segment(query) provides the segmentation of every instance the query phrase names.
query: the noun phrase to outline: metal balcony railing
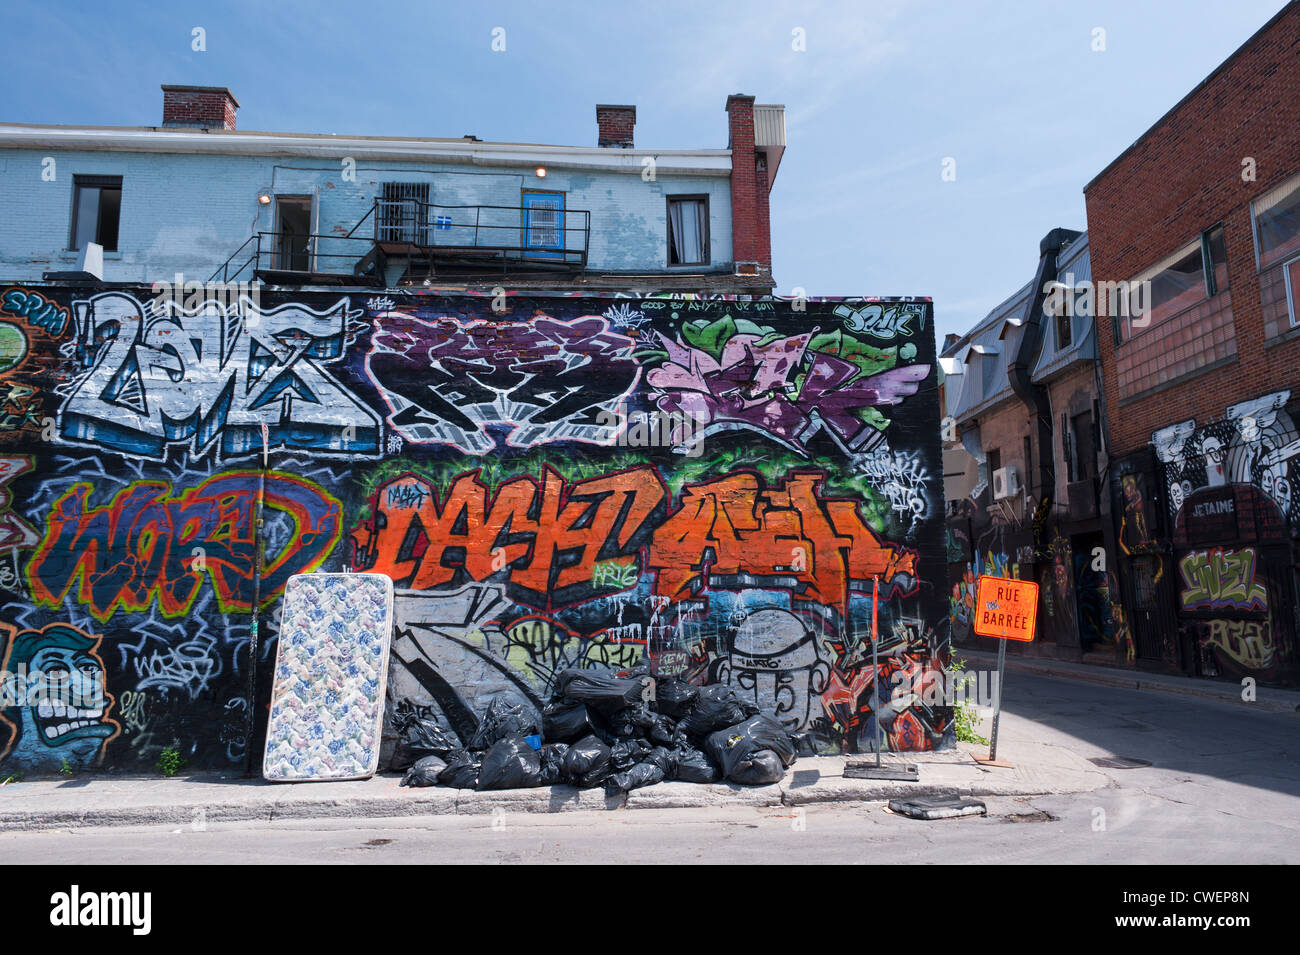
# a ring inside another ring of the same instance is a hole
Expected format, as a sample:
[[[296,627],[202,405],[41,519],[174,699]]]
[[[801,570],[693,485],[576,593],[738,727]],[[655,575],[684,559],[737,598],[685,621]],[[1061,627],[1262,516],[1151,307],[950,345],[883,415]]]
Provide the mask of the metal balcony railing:
[[[439,267],[508,269],[512,267],[585,269],[590,241],[591,212],[549,207],[539,203],[515,206],[481,205],[445,205],[408,199],[376,199],[369,210],[346,234],[296,234],[261,231],[251,236],[214,272],[209,281],[231,282],[256,276],[283,283],[294,279],[317,281],[362,280],[369,284],[382,284],[391,263],[405,266],[402,274],[434,274]]]
[[[451,254],[464,258],[486,257],[503,259],[510,262],[553,263],[582,268],[586,265],[589,246],[591,215],[589,211],[547,207],[537,204],[513,206],[483,205],[445,205],[408,199],[375,200],[375,241],[385,246],[390,255],[393,251],[436,250],[441,258]]]

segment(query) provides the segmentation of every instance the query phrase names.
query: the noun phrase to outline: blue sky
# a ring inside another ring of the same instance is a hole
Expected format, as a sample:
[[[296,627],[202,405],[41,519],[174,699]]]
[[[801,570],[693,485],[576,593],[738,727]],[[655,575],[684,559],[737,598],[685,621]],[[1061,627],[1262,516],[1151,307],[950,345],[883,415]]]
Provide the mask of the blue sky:
[[[240,128],[370,135],[477,136],[481,139],[595,145],[594,103],[635,103],[638,147],[725,147],[725,97],[735,91],[787,106],[788,146],[772,196],[774,274],[783,293],[799,285],[813,295],[914,294],[934,297],[939,333],[965,330],[1032,277],[1039,239],[1054,226],[1085,227],[1082,186],[1284,5],[1280,0],[1149,2],[971,2],[619,3],[267,2],[138,4],[5,0],[0,26],[8,41],[0,81],[0,121],[149,126],[161,121],[161,83],[227,85],[241,101]],[[206,52],[190,49],[194,27],[206,30]],[[493,28],[505,28],[506,51],[491,51]],[[956,181],[940,177],[945,157],[956,159]],[[1097,27],[1105,30],[1105,51],[1091,49]],[[802,29],[806,50],[793,50],[794,29]]]

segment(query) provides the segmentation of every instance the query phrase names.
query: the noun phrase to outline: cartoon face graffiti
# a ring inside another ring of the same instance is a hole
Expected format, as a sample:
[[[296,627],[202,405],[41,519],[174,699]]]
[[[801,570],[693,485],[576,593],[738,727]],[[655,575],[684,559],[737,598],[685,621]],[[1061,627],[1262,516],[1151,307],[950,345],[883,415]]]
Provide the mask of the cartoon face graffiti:
[[[1212,434],[1204,437],[1202,441],[1202,452],[1204,459],[1208,486],[1222,486],[1225,482],[1225,450],[1220,439]]]
[[[1288,519],[1291,515],[1292,509],[1292,488],[1287,472],[1287,465],[1283,463],[1265,468],[1261,478],[1261,490],[1272,498],[1277,505],[1284,519]]]
[[[0,696],[4,706],[2,720],[13,730],[5,750],[0,751],[0,761],[4,766],[38,770],[59,770],[65,762],[74,770],[98,766],[108,742],[120,733],[120,724],[108,718],[115,699],[105,691],[105,669],[97,651],[101,639],[64,624],[51,624],[40,631],[24,629],[10,641],[0,673],[3,689]]]
[[[1170,484],[1170,500],[1172,512],[1176,514],[1181,508],[1186,496],[1186,491],[1184,486],[1190,482],[1181,482],[1175,481]]]
[[[747,696],[751,695],[754,701],[764,712],[772,713],[789,729],[799,729],[808,724],[811,698],[825,691],[830,674],[829,665],[820,659],[816,638],[800,619],[788,611],[777,609],[762,609],[750,614],[736,627],[728,657],[723,662],[717,678]]]

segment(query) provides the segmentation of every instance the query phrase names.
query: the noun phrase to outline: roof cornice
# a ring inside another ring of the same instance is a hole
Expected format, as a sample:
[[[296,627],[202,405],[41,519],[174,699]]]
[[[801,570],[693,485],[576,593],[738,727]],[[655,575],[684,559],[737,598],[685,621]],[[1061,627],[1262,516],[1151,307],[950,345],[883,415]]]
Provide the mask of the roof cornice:
[[[0,148],[39,148],[334,159],[430,161],[500,166],[580,168],[641,175],[645,157],[654,158],[656,173],[728,176],[732,170],[730,149],[622,149],[456,140],[292,134],[232,130],[168,129],[157,127],[107,127],[0,124]]]

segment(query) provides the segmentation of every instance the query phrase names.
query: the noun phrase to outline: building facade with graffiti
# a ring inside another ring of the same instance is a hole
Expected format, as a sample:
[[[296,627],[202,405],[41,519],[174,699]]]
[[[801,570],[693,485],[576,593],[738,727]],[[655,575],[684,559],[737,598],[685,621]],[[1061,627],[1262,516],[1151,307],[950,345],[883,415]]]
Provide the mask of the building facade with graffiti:
[[[1104,300],[1099,343],[1109,418],[1111,465],[1108,484],[1123,597],[1141,665],[1211,678],[1290,684],[1300,683],[1300,598],[1296,455],[1300,453],[1300,280],[1300,113],[1294,57],[1300,41],[1300,8],[1291,3],[1085,187],[1094,271],[1099,280],[1150,283],[1149,310],[1138,322]],[[1253,90],[1247,101],[1233,91]]]
[[[1068,241],[1048,263],[1049,235],[1035,280],[973,330],[944,344],[946,408],[954,426],[944,438],[950,458],[965,453],[978,463],[978,481],[948,494],[951,628],[954,642],[987,647],[968,632],[975,580],[982,573],[1033,577],[1040,583],[1040,644],[1011,650],[1199,677],[1293,685],[1300,681],[1300,518],[1297,512],[1300,393],[1300,109],[1292,60],[1300,39],[1300,7],[1292,3],[1085,187],[1089,233]],[[993,488],[993,472],[1009,466],[1032,477]],[[1245,103],[1232,91],[1257,90]]]
[[[733,686],[829,752],[866,749],[879,721],[893,749],[937,748],[951,742],[951,713],[922,692],[947,663],[937,371],[932,310],[928,300],[830,301],[738,297],[435,293],[409,289],[261,290],[257,297],[180,304],[148,286],[14,284],[0,288],[0,326],[13,342],[0,378],[6,413],[0,432],[0,772],[56,771],[63,765],[145,771],[171,745],[195,768],[242,766],[265,718],[280,596],[292,574],[347,569],[388,574],[398,588],[388,717],[427,711],[463,735],[494,698],[540,707],[564,667],[649,665],[655,674]],[[880,669],[871,666],[873,603],[878,614]]]
[[[1106,663],[1132,664],[1133,654],[1121,607],[1116,605],[1114,573],[1106,558],[1105,509],[1098,478],[1104,471],[1104,423],[1097,364],[1096,326],[1089,303],[1092,291],[1088,235],[1058,228],[1044,238],[1034,279],[963,336],[951,335],[944,347],[946,413],[951,424],[945,442],[951,634],[955,643],[991,650],[996,643],[973,635],[971,626],[978,576],[991,575],[1030,579],[1039,584],[1039,634],[1034,644],[1015,646],[1012,652]]]

